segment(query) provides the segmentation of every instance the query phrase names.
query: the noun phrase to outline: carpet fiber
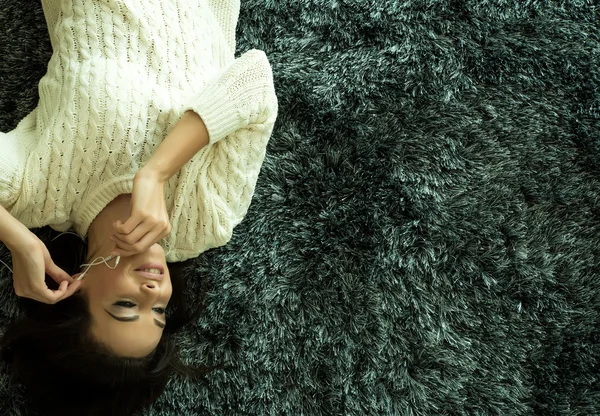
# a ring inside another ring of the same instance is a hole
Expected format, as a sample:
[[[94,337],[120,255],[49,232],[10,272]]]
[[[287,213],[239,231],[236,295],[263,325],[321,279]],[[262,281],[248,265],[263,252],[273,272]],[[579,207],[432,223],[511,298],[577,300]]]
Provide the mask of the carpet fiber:
[[[173,379],[165,393],[145,415],[407,415],[600,415],[600,9],[593,0],[563,1],[243,0],[237,32],[237,55],[254,47],[265,51],[271,62],[281,109],[249,213],[226,246],[201,254],[188,276],[193,285],[206,278],[212,283],[205,315],[180,337],[186,361],[197,363],[231,362],[235,368],[216,371],[198,384]],[[40,4],[27,0],[0,0],[0,132],[12,129],[37,103],[37,86],[51,52]],[[0,282],[0,327],[16,315],[16,302],[9,271],[3,267]],[[23,415],[22,390],[7,384],[5,371],[0,375],[0,412]],[[1,258],[8,262],[11,256],[3,249]]]

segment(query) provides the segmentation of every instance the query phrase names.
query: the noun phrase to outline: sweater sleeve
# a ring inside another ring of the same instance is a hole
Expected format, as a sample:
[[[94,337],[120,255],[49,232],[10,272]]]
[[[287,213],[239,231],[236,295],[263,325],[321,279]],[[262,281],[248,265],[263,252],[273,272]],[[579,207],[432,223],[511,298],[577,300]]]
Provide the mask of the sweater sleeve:
[[[247,127],[237,130],[225,139],[220,141],[214,146],[212,159],[206,169],[203,181],[205,189],[205,195],[210,195],[211,200],[200,214],[211,231],[205,235],[207,248],[225,245],[232,237],[234,228],[243,220],[249,208],[266,154],[266,148],[272,134],[278,114],[278,102],[274,89],[270,88],[260,99],[260,109]]]
[[[273,74],[266,54],[262,50],[252,49],[243,54],[217,75],[207,82],[199,92],[185,99],[183,112],[191,110],[197,113],[202,119],[209,133],[209,143],[213,145],[232,133],[257,121],[260,117],[264,117],[265,96],[273,89]]]
[[[198,170],[189,170],[190,176],[183,181],[186,185],[178,199],[176,211],[181,213],[173,224],[173,243],[178,248],[168,255],[168,262],[181,261],[194,257],[209,249],[222,246],[228,243],[232,237],[234,228],[243,220],[250,206],[269,142],[278,114],[278,100],[274,88],[272,84],[256,96],[256,112],[250,117],[247,125],[234,131],[218,142],[207,147],[206,159],[202,160]]]

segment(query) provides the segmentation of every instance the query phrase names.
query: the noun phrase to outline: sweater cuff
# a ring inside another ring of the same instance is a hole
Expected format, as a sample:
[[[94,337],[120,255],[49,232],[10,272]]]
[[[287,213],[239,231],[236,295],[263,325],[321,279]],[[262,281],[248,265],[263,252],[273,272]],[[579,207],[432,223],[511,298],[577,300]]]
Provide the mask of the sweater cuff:
[[[184,107],[182,114],[186,111],[191,110],[198,114],[203,121],[209,133],[209,143],[213,144],[224,138],[235,131],[248,125],[250,120],[241,115],[237,109],[238,103],[229,96],[225,90],[216,85],[209,85],[202,93],[191,98]]]
[[[272,70],[266,54],[262,50],[253,49],[248,51],[220,71],[206,84],[199,90],[194,91],[191,96],[183,100],[184,104],[182,114],[190,110],[196,112],[204,122],[209,133],[209,143],[214,144],[234,132],[255,123],[264,109],[265,96],[274,88]]]

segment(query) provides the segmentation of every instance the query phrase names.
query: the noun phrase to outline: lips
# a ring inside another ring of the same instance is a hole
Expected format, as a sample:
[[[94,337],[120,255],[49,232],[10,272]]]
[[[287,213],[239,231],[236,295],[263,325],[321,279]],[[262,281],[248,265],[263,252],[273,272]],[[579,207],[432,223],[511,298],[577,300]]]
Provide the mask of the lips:
[[[148,279],[158,281],[162,281],[164,277],[163,273],[159,275],[147,272],[144,272],[139,270],[135,270],[135,272],[144,277]]]
[[[147,278],[151,280],[159,281],[163,280],[164,276],[164,266],[160,264],[156,263],[147,263],[134,270],[138,274]],[[143,271],[148,269],[158,269],[161,274],[159,275]]]

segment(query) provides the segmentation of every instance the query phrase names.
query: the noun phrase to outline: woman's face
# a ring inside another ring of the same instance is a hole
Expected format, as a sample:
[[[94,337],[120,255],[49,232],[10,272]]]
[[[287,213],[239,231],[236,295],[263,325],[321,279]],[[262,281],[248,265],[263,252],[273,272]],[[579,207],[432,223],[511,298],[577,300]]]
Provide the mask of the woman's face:
[[[144,357],[151,353],[159,343],[165,323],[164,311],[172,295],[172,285],[164,251],[160,245],[155,244],[145,252],[127,257],[121,257],[119,264],[114,270],[102,263],[91,267],[82,280],[81,290],[87,297],[93,322],[91,330],[94,337],[109,348],[114,354],[126,357]],[[151,268],[163,269],[161,275],[140,271]],[[117,259],[110,259],[108,263],[112,268]]]

